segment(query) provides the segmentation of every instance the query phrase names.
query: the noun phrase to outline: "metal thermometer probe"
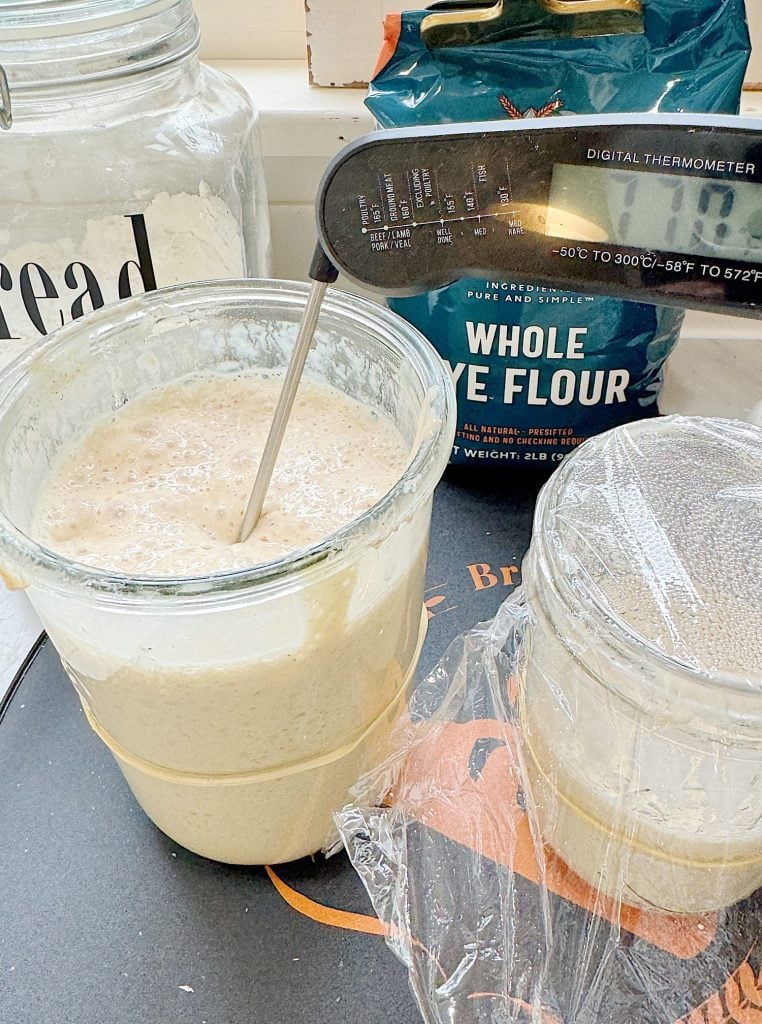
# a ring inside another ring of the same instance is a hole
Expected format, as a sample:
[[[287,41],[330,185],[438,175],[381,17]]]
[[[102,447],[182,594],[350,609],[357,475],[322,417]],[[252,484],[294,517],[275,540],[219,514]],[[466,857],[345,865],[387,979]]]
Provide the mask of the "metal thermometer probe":
[[[314,337],[322,304],[328,285],[336,281],[338,273],[318,244],[315,251],[309,273],[312,284],[273,419],[240,530],[238,541],[243,542],[248,539],[260,519],[263,506],[282,444],[305,365]]]

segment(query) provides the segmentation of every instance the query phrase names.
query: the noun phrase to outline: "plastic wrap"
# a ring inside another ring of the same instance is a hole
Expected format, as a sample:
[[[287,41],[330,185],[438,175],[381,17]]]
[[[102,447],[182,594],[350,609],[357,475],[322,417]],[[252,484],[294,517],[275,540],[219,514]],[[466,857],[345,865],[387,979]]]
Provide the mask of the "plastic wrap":
[[[762,494],[762,430],[746,424],[675,417],[621,427],[583,445],[547,483],[539,499],[522,585],[491,621],[460,636],[416,692],[382,767],[362,781],[338,820],[346,847],[399,956],[409,967],[411,984],[426,1022],[530,1022],[547,1024],[762,1024]]]

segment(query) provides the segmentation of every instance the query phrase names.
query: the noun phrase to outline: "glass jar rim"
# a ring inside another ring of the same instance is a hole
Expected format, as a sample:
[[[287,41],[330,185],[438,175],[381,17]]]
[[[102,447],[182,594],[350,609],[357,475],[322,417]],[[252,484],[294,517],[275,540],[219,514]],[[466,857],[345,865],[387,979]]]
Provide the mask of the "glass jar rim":
[[[86,589],[93,597],[141,604],[166,598],[185,603],[238,597],[256,587],[259,594],[266,588],[280,589],[307,572],[319,571],[324,564],[333,568],[365,533],[383,523],[390,530],[432,494],[449,458],[455,427],[455,396],[452,382],[436,350],[417,329],[381,304],[330,288],[323,303],[323,314],[333,314],[394,344],[415,372],[432,416],[432,429],[414,438],[410,460],[401,478],[370,509],[318,543],[251,568],[196,576],[137,576],[90,567],[59,554],[34,540],[12,522],[4,509],[0,508],[0,551],[6,551],[11,570],[0,574],[14,588],[38,584],[49,590]],[[305,306],[310,286],[301,282],[261,279],[200,282],[164,288],[108,306],[53,332],[43,342],[14,361],[0,375],[0,418],[15,402],[31,374],[39,374],[48,359],[65,351],[84,334],[97,341],[146,319],[176,315],[209,303],[219,307],[246,299],[267,299],[295,311]]]
[[[555,535],[550,523],[550,518],[577,463],[589,457],[591,448],[605,445],[610,436],[622,430],[665,430],[672,424],[685,424],[689,422],[722,422],[752,429],[752,425],[741,421],[693,416],[674,415],[634,421],[623,428],[614,428],[590,439],[570,454],[541,490],[535,510],[532,545],[535,549],[538,567],[566,609],[585,621],[586,626],[609,645],[617,645],[631,655],[646,656],[653,662],[696,683],[714,688],[719,686],[746,696],[762,694],[762,680],[759,687],[750,685],[748,677],[736,672],[716,670],[690,664],[678,656],[667,652],[628,623],[626,619],[600,599],[595,590],[582,584],[578,587],[567,577],[550,537]]]

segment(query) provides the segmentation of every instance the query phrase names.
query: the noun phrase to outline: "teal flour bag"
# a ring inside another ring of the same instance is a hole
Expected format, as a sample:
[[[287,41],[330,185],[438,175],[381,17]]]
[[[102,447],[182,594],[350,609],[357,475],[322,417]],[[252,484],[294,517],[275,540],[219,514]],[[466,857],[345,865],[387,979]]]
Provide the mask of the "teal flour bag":
[[[429,29],[431,11],[408,12],[386,18],[384,48],[366,102],[381,127],[401,127],[471,121],[642,111],[737,113],[750,47],[743,0],[646,0],[636,19],[631,13],[564,15],[550,13],[542,0],[507,0],[502,20]],[[390,306],[428,336],[450,368],[458,395],[458,428],[452,461],[461,464],[530,465],[558,462],[584,439],[636,418],[657,414],[665,360],[678,340],[682,311],[603,297],[590,297],[508,280],[464,279],[450,286],[411,298],[390,300]]]

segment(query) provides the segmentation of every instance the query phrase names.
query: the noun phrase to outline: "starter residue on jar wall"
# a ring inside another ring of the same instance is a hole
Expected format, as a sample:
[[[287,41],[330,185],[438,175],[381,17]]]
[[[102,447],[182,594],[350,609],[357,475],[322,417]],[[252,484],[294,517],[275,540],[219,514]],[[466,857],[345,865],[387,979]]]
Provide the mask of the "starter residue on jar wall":
[[[241,230],[229,207],[202,182],[199,194],[165,192],[125,205],[125,212],[87,220],[80,237],[63,237],[52,241],[28,242],[8,252],[15,232],[6,226],[0,233],[0,368],[6,365],[47,334],[101,306],[132,295],[178,283],[243,276],[245,270]]]
[[[589,441],[563,465],[541,494],[531,547],[524,566],[524,586],[534,617],[520,703],[526,772],[544,839],[578,875],[601,892],[643,909],[692,914],[718,910],[744,899],[762,885],[762,800],[759,783],[762,766],[762,553],[760,543],[762,432],[750,425],[728,420],[671,417],[637,422]]]
[[[188,576],[245,568],[268,562],[320,541],[368,510],[402,476],[408,448],[394,425],[327,385],[303,381],[259,525],[245,544],[234,543],[282,385],[281,375],[250,372],[233,376],[199,375],[151,392],[127,404],[91,430],[84,440],[63,454],[54,467],[39,506],[36,533],[48,547],[86,565],[143,575]]]

